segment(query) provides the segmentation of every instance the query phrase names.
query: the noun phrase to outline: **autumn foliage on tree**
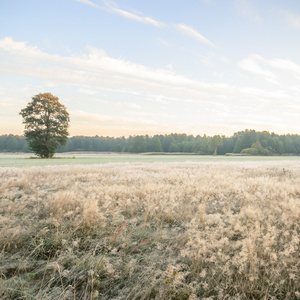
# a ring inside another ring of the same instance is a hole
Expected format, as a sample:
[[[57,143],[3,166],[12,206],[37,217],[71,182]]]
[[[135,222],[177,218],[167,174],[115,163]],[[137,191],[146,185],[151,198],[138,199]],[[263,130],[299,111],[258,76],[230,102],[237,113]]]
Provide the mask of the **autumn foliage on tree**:
[[[36,154],[42,158],[52,158],[55,153],[57,148],[66,144],[68,135],[68,130],[70,118],[65,106],[60,103],[58,98],[49,93],[41,93],[31,98],[33,100],[27,104],[26,108],[21,110],[20,114],[23,118],[23,124],[25,124],[25,128],[24,132],[30,149]]]

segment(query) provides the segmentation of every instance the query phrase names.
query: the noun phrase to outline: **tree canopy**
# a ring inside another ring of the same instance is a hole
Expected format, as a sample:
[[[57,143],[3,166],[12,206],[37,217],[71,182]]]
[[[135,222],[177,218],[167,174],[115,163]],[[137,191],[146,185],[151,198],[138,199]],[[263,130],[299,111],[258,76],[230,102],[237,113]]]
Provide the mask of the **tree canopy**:
[[[20,114],[23,118],[23,124],[25,124],[25,128],[24,132],[30,149],[36,154],[42,158],[51,158],[54,154],[59,146],[63,146],[66,144],[68,135],[68,129],[70,118],[65,106],[60,103],[58,98],[49,93],[41,93],[31,98],[33,100],[27,104],[26,108],[21,110]]]

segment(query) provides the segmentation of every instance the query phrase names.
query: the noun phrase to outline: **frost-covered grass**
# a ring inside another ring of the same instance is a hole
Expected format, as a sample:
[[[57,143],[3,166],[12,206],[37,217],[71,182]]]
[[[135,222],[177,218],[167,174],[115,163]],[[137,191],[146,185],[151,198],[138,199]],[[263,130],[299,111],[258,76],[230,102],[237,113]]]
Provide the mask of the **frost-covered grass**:
[[[56,166],[25,168],[0,168],[0,299],[300,299],[300,162],[281,161],[277,162],[183,163],[130,163],[83,166]]]

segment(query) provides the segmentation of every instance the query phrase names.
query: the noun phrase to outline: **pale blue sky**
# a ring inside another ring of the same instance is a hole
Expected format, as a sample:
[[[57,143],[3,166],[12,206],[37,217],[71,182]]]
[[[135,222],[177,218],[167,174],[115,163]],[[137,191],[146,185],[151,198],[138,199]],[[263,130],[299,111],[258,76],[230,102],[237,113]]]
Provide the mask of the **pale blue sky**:
[[[245,128],[282,133],[300,133],[300,0],[159,0],[13,0],[0,0],[0,134],[23,134],[22,120],[18,113],[35,94],[51,91],[67,108],[71,117],[70,135],[93,135],[116,136],[142,134],[152,135],[157,133],[220,134],[230,135]]]

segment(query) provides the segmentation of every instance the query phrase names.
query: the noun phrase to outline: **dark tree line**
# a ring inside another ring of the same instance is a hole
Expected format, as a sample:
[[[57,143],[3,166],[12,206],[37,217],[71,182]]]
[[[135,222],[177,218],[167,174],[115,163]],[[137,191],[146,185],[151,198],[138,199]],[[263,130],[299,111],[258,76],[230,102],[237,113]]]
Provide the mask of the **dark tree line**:
[[[253,155],[278,155],[291,154],[300,155],[300,135],[280,135],[266,131],[260,132],[252,130],[246,130],[236,133],[231,137],[219,136],[210,137],[205,135],[201,136],[196,136],[184,134],[155,135],[151,137],[147,135],[143,136],[131,136],[127,138],[123,137],[118,138],[94,136],[95,137],[76,136],[68,138],[67,142],[65,146],[57,149],[57,152],[86,151],[109,152],[127,152],[132,153],[155,152],[164,152],[171,153],[176,152],[180,153],[211,154],[216,153],[223,156],[227,153],[243,153]],[[27,142],[23,136],[11,135],[2,135],[0,138],[0,152],[30,152]]]
[[[28,144],[24,136],[14,135],[10,134],[8,135],[1,135],[0,138],[0,152],[22,152],[26,153],[31,152],[28,146]]]

